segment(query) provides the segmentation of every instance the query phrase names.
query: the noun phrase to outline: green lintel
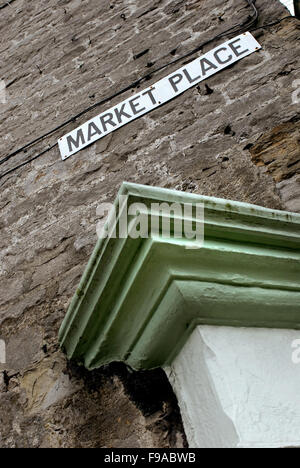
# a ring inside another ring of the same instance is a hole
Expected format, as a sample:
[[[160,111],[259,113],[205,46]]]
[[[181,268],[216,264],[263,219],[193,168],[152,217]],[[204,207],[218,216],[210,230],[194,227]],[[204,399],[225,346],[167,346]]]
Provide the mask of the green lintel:
[[[274,210],[237,202],[205,197],[193,194],[146,186],[124,183],[115,202],[118,226],[121,212],[119,195],[127,197],[128,206],[134,203],[143,203],[149,208],[152,203],[204,204],[205,234],[203,248],[190,249],[194,240],[167,238],[161,229],[142,239],[100,239],[97,244],[60,330],[59,340],[68,357],[92,369],[116,361],[122,361],[135,369],[149,369],[170,364],[183,346],[195,327],[200,324],[231,326],[300,329],[300,215]]]

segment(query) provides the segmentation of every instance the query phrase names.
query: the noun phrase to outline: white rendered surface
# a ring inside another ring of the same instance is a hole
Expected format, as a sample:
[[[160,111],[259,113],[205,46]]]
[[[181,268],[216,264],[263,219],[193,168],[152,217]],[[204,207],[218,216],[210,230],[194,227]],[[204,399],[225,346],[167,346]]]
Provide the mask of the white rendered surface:
[[[199,326],[170,368],[165,369],[178,399],[187,437],[191,448],[262,447],[300,447],[300,364],[296,365],[292,360],[292,343],[300,337],[300,332],[291,330],[247,329],[223,327]]]

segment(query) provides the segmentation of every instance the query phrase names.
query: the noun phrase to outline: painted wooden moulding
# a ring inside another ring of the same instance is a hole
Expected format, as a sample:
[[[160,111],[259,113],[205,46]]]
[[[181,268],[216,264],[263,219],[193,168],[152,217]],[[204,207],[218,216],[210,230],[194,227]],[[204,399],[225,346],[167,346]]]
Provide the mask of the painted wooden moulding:
[[[94,369],[114,361],[122,361],[135,369],[148,369],[169,365],[182,348],[195,327],[200,324],[229,326],[300,329],[300,215],[267,209],[252,205],[153,187],[124,183],[114,204],[116,216],[107,223],[117,231],[124,215],[124,199],[128,207],[138,203],[145,216],[149,216],[148,230],[139,238],[111,236],[99,240],[60,330],[59,340],[68,357],[90,369]],[[202,246],[197,245],[199,240],[177,235],[178,222],[192,221],[194,227],[199,223],[196,208],[191,211],[183,209],[188,205],[194,207],[204,205],[204,241]],[[150,219],[152,207],[162,203],[183,208],[175,212],[164,210],[156,212],[161,221],[155,230]],[[163,223],[170,220],[171,236],[167,235]],[[133,226],[138,215],[131,215],[129,226]]]

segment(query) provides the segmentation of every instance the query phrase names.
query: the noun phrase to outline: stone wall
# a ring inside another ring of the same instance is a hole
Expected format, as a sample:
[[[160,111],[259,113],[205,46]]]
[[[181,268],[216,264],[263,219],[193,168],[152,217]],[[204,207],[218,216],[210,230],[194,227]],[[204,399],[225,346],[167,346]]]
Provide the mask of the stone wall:
[[[56,344],[58,330],[96,240],[97,207],[101,202],[113,201],[123,180],[254,203],[272,208],[300,211],[300,114],[296,88],[299,84],[299,24],[294,18],[255,33],[263,49],[191,90],[175,100],[108,136],[62,163],[57,147],[30,164],[1,179],[0,216],[0,337],[7,342],[7,362],[0,375],[0,447],[137,447],[180,447],[186,444],[176,401],[162,371],[140,374],[132,373],[121,365],[114,365],[91,374],[68,363]],[[0,11],[0,39],[1,77],[6,85],[6,95],[0,104],[0,136],[1,158],[63,122],[99,100],[113,94],[156,67],[176,58],[248,16],[249,12],[245,0],[156,0],[152,1],[138,0],[15,0]],[[31,147],[0,166],[1,174],[39,153],[76,126],[130,95],[128,92]],[[261,23],[270,22],[288,13],[278,0],[257,0]],[[151,78],[153,83],[175,69],[176,65]],[[203,48],[205,52],[223,41],[219,41]]]

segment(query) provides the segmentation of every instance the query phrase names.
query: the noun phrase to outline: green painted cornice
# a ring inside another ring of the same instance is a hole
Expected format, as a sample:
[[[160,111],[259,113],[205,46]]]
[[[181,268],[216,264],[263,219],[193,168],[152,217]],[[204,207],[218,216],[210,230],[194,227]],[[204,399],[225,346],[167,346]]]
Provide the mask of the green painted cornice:
[[[124,183],[119,194],[127,197],[129,205],[133,203],[142,203],[149,207],[153,203],[205,204],[205,238],[203,247],[199,249],[186,249],[195,241],[184,239],[166,239],[161,231],[144,239],[103,239],[98,242],[61,328],[59,337],[61,345],[69,357],[91,369],[116,361],[123,361],[135,369],[148,369],[170,364],[196,326],[202,324],[244,327],[256,327],[300,329],[300,215],[266,209],[261,207],[170,190]],[[119,216],[119,201],[118,197],[114,205]]]

